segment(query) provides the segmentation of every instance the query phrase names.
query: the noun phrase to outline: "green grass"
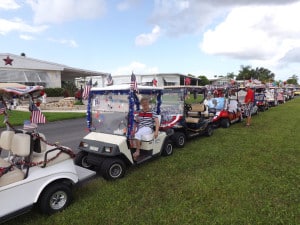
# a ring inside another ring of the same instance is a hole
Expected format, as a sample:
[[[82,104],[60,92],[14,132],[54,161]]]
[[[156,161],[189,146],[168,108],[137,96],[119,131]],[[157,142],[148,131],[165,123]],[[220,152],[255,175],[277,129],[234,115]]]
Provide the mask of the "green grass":
[[[300,224],[300,156],[299,152],[300,144],[300,97],[294,100],[253,117],[252,127],[246,128],[244,123],[236,124],[227,129],[217,129],[212,137],[201,137],[189,141],[185,148],[176,150],[172,156],[160,158],[151,162],[129,169],[124,179],[112,182],[108,182],[99,177],[74,190],[74,203],[63,212],[50,216],[41,215],[35,210],[8,222],[7,224],[38,224],[49,225],[58,224],[63,225],[74,224],[154,224],[179,224],[231,224],[241,225],[264,224]],[[17,201],[12,195],[12,201]]]
[[[85,116],[86,115],[85,113],[69,112],[44,112],[43,114],[45,115],[47,122],[51,122],[61,120],[72,119],[81,118]],[[30,118],[30,112],[26,112],[13,110],[8,112],[9,116],[9,120],[11,124],[15,126],[19,125],[23,125],[25,120],[29,120]],[[0,117],[0,121],[2,121],[4,120],[4,116],[2,114]],[[4,127],[5,125],[6,124],[2,123],[1,122],[0,127]]]

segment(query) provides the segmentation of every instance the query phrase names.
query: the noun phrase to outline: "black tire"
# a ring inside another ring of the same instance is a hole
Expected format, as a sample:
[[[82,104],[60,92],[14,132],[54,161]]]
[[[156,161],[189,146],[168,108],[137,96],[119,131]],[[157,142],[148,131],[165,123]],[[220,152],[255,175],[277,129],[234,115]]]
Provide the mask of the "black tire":
[[[224,128],[229,128],[230,126],[230,122],[228,118],[223,118],[222,120],[221,118],[220,125]]]
[[[79,166],[84,168],[91,169],[93,168],[93,165],[89,164],[87,161],[87,159],[88,153],[83,151],[81,151],[77,153],[75,158],[74,160],[75,164]]]
[[[116,158],[108,158],[104,160],[101,167],[101,173],[103,177],[107,180],[115,180],[124,177],[126,168],[124,163],[123,160]]]
[[[72,200],[72,193],[71,189],[67,184],[61,183],[53,183],[44,190],[41,195],[38,202],[40,211],[45,214],[51,215],[52,214],[63,210],[69,205]]]
[[[209,137],[213,135],[213,126],[210,124],[208,124],[205,131],[205,135],[208,137]]]
[[[169,156],[173,154],[173,146],[171,140],[167,139],[164,144],[163,146],[162,153],[163,156]]]
[[[186,142],[186,137],[184,133],[180,132],[175,132],[173,136],[172,135],[172,139],[176,147],[181,148],[183,148]]]

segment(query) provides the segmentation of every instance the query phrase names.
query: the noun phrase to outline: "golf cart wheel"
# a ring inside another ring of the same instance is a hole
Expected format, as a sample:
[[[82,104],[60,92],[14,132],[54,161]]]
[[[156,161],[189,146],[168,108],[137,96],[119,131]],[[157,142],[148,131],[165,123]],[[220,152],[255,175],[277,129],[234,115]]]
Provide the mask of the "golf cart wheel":
[[[75,164],[79,166],[84,168],[91,169],[92,167],[92,165],[87,162],[87,159],[88,153],[84,152],[85,151],[81,151],[77,153],[75,158],[74,160]]]
[[[223,128],[227,128],[230,127],[230,123],[229,119],[225,118],[226,119],[221,119],[220,124]]]
[[[162,151],[162,155],[165,156],[169,156],[173,154],[173,146],[171,140],[170,141],[169,139],[165,141]]]
[[[101,173],[103,177],[107,180],[115,180],[121,178],[125,175],[125,166],[124,162],[120,159],[116,158],[108,158],[104,160],[101,167]]]
[[[213,132],[213,126],[210,124],[208,124],[205,131],[205,135],[208,137],[212,136]]]
[[[186,137],[184,133],[180,132],[176,132],[172,137],[173,142],[174,142],[176,147],[181,148],[183,148],[186,142]]]
[[[45,214],[49,214],[49,215],[63,210],[69,205],[72,199],[72,194],[71,189],[67,184],[61,183],[53,183],[44,190],[41,195],[38,202],[40,211]]]

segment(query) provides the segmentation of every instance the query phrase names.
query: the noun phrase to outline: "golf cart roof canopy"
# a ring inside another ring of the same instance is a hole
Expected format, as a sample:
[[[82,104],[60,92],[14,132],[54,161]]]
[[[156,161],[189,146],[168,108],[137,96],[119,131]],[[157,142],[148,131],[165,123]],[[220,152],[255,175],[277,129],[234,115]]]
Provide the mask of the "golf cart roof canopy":
[[[42,86],[27,86],[22,84],[16,83],[0,83],[0,92],[5,93],[10,93],[14,95],[22,95],[31,94],[31,93],[43,90],[45,88]]]
[[[129,93],[131,90],[131,85],[129,84],[123,84],[119,85],[115,85],[103,87],[95,87],[91,88],[91,92],[94,93],[107,93],[111,92],[116,93]],[[144,86],[142,86],[138,85],[137,87],[138,91],[137,92],[141,94],[148,94],[161,92],[163,89],[162,87]]]
[[[193,89],[205,89],[205,86],[190,85],[186,86],[188,85],[176,85],[174,86],[164,86],[164,89],[180,89],[182,88],[191,89],[195,90]]]

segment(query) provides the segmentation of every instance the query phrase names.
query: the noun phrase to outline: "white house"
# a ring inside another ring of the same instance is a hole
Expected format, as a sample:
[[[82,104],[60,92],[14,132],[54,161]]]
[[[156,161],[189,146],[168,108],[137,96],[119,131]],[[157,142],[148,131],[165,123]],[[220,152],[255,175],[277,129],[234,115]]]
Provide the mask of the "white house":
[[[196,85],[198,86],[201,79],[181,74],[177,73],[160,73],[156,74],[135,74],[137,83],[141,85],[151,85],[149,86],[155,85],[160,87],[163,86],[168,86],[189,85]],[[131,75],[113,75],[112,78],[113,80],[113,84],[121,84],[130,83],[131,81]]]
[[[76,77],[81,80],[85,81],[85,77],[90,77],[97,76],[98,80],[100,76],[103,85],[105,80],[108,73],[97,72],[71,67],[65,65],[41,60],[18,55],[7,53],[0,53],[0,83],[8,83],[14,82],[29,85],[41,85],[48,88],[61,87],[62,81],[74,81]]]

